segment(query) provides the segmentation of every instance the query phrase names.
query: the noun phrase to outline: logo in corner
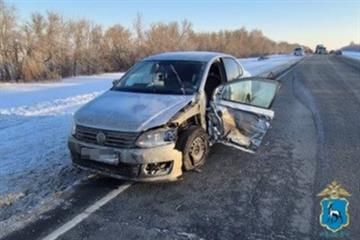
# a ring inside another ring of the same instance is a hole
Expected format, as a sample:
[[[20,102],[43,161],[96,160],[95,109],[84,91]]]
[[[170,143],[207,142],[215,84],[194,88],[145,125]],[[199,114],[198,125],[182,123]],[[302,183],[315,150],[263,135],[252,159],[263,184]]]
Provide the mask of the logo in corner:
[[[320,203],[322,211],[320,215],[320,225],[324,227],[330,231],[334,232],[334,233],[339,231],[343,228],[349,225],[350,221],[350,216],[348,210],[349,203],[346,198],[352,195],[344,189],[340,184],[334,181],[327,186],[324,190],[316,196],[323,197]]]

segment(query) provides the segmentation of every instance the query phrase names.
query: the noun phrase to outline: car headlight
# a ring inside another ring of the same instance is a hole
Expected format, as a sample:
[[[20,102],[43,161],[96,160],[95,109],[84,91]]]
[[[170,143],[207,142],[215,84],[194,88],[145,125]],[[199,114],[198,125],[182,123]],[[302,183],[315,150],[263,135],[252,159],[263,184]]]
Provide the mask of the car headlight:
[[[71,134],[73,137],[76,133],[76,124],[74,120],[72,120],[71,130]]]
[[[146,148],[164,145],[174,142],[176,139],[176,129],[162,128],[164,129],[158,129],[149,131],[142,134],[141,134],[137,140],[136,145],[139,147]]]

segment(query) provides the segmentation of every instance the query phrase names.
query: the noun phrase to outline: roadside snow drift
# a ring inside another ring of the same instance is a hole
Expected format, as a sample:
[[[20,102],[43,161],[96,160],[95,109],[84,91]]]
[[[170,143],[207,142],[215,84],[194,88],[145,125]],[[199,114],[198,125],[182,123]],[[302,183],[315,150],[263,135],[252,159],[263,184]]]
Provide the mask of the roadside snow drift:
[[[360,51],[342,51],[342,55],[345,55],[343,56],[348,57],[354,59],[360,60]]]
[[[300,60],[303,57],[295,56],[293,54],[290,54],[286,55],[270,55],[268,59],[260,60],[257,59],[259,58],[249,58],[239,59],[239,61],[247,71],[248,71],[253,75],[268,75],[266,74],[272,71],[277,70],[277,68],[283,68],[285,64],[286,65],[290,65]]]
[[[72,115],[79,107],[110,88],[113,80],[120,78],[122,74],[106,74],[94,76],[65,79],[58,83],[10,84],[0,84],[0,205],[0,235],[5,232],[7,226],[13,225],[14,220],[21,221],[20,216],[36,207],[38,211],[54,203],[53,199],[60,193],[76,182],[87,177],[86,173],[78,171],[71,166],[71,162],[66,143],[68,134],[70,131]]]

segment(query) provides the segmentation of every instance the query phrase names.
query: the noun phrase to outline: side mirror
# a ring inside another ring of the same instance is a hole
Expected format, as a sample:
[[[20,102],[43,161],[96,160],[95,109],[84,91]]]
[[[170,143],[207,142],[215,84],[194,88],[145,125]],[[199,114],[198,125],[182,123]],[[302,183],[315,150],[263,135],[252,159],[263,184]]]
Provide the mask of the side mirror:
[[[117,80],[113,80],[112,85],[115,86],[119,84],[120,80],[121,79],[115,79]]]

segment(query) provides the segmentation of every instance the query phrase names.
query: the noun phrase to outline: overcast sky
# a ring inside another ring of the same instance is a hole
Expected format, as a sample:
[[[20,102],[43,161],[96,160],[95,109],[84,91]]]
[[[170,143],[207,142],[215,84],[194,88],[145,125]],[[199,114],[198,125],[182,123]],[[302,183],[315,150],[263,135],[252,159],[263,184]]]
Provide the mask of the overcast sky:
[[[51,10],[61,13],[63,16],[75,19],[85,18],[106,26],[120,24],[129,28],[138,12],[142,15],[145,25],[161,21],[181,21],[186,19],[192,22],[195,30],[200,31],[216,31],[222,29],[232,30],[242,27],[249,29],[260,29],[267,36],[274,40],[279,41],[297,42],[313,48],[319,43],[323,43],[330,49],[336,49],[346,45],[353,41],[360,44],[360,0],[279,0],[271,1],[251,0],[245,1],[227,0],[221,1],[189,0],[175,1],[167,0],[140,1],[100,0],[4,0],[16,7],[21,20],[27,21],[32,12],[44,13]]]

